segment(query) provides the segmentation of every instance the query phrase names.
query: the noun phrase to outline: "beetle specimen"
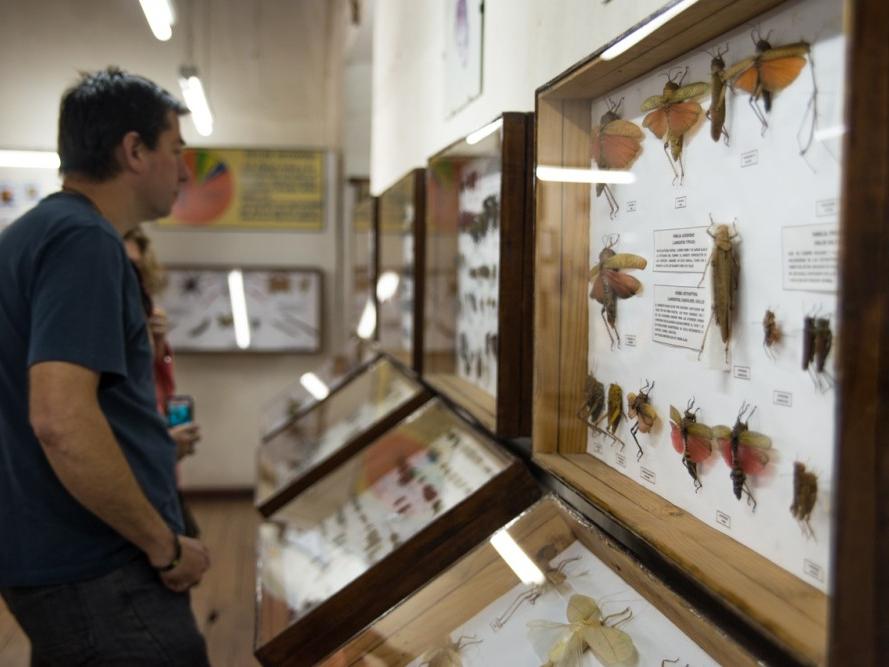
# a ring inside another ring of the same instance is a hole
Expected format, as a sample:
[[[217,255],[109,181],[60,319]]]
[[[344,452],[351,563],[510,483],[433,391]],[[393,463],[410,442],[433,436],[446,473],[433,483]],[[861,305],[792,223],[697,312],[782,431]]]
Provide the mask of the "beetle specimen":
[[[740,263],[735,245],[739,236],[733,222],[731,227],[725,224],[716,224],[711,215],[711,225],[707,232],[714,240],[714,246],[707,266],[712,268],[712,295],[713,301],[712,314],[705,331],[699,358],[702,354],[710,326],[715,318],[719,327],[722,340],[725,347],[725,358],[727,363],[734,315],[736,308],[737,291],[739,283]],[[706,268],[699,284],[703,283],[706,273]]]
[[[803,534],[814,539],[815,535],[810,522],[811,515],[817,500],[818,488],[817,476],[808,470],[804,464],[797,461],[794,465],[793,488],[793,500],[790,509],[791,513],[800,524]]]
[[[783,335],[781,328],[776,319],[775,313],[771,310],[767,308],[763,320],[763,347],[769,357],[774,357],[774,346],[781,342]]]
[[[693,480],[696,493],[703,486],[699,478],[698,464],[706,460],[712,454],[712,430],[707,426],[697,422],[696,413],[699,409],[694,409],[694,397],[689,402],[683,415],[674,406],[670,405],[671,435],[671,440],[675,450],[682,455],[682,463]]]
[[[766,436],[748,429],[749,421],[756,409],[745,403],[741,406],[734,427],[714,426],[712,432],[721,449],[724,459],[731,469],[734,496],[739,500],[746,493],[748,505],[755,511],[757,503],[753,497],[747,482],[748,475],[757,475],[764,470],[769,461],[769,457],[765,450],[771,449],[771,440]],[[744,422],[745,413],[750,410],[746,417]]]
[[[705,116],[711,121],[711,138],[717,143],[722,136],[728,146],[729,136],[725,126],[726,109],[725,104],[726,93],[725,76],[725,63],[722,57],[728,50],[727,45],[725,50],[717,49],[715,53],[711,53],[711,82],[710,86],[711,98],[711,104]]]
[[[620,118],[619,111],[622,99],[615,104],[608,99],[609,110],[600,118],[600,125],[592,129],[591,142],[592,158],[600,169],[628,169],[641,151],[641,144],[644,134],[638,126],[631,122]],[[610,218],[614,218],[619,208],[613,193],[607,183],[596,183],[596,197],[604,192],[610,208]]]
[[[455,641],[448,638],[444,646],[437,647],[424,652],[420,657],[420,667],[462,667],[463,663],[460,655],[463,649],[469,645],[482,643],[484,640],[477,639],[474,635],[462,636]]]
[[[626,299],[632,297],[641,289],[642,285],[637,279],[619,270],[624,269],[644,269],[648,262],[640,256],[628,253],[616,253],[613,249],[620,238],[617,234],[603,239],[604,248],[599,255],[599,262],[590,269],[589,279],[592,284],[590,297],[602,304],[601,315],[613,347],[616,341],[620,346],[620,337],[616,329],[617,299]]]
[[[709,85],[703,81],[682,86],[682,82],[688,71],[687,67],[676,74],[668,73],[668,79],[663,89],[663,94],[649,97],[642,103],[641,110],[648,113],[643,120],[643,127],[647,128],[659,139],[664,139],[664,150],[674,174],[674,183],[684,180],[684,169],[681,158],[685,134],[695,125],[703,112],[701,105],[693,99],[707,92]]]
[[[654,382],[646,381],[645,385],[636,393],[630,392],[627,397],[627,410],[629,418],[636,420],[630,430],[638,449],[637,460],[641,459],[643,452],[637,437],[637,432],[649,433],[658,419],[658,415],[653,406],[651,405],[649,396],[654,386]]]
[[[543,667],[578,667],[583,664],[583,654],[588,648],[600,663],[607,666],[633,663],[638,655],[630,635],[616,627],[632,619],[632,611],[628,608],[604,617],[596,600],[584,595],[576,594],[571,596],[566,610],[567,624],[539,620],[529,621],[528,626],[529,636],[539,657],[547,659]]]
[[[806,63],[806,56],[810,51],[810,45],[805,42],[799,42],[773,48],[767,38],[763,39],[757,30],[750,34],[756,48],[756,54],[730,66],[724,73],[725,80],[730,82],[733,89],[739,88],[750,94],[749,103],[761,125],[763,135],[769,125],[764,115],[771,110],[773,95],[791,84],[798,76]],[[762,98],[764,113],[756,104]]]
[[[623,390],[617,383],[611,383],[608,390],[607,405],[607,427],[609,432],[613,435],[615,434],[623,415]]]

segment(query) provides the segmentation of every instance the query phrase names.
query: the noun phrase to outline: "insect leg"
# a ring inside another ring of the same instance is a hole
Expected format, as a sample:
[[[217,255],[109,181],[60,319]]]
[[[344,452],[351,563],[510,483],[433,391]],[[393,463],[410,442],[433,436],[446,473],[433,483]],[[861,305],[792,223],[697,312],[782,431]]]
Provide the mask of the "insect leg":
[[[702,359],[703,352],[705,348],[707,336],[710,328],[715,317],[715,313],[711,311],[711,316],[708,321],[707,327],[705,329],[704,335],[701,348],[699,351],[698,360]]]
[[[630,432],[634,440],[638,450],[637,457],[636,456],[637,461],[641,460],[643,455],[643,451],[637,437],[639,426],[638,419],[633,427],[631,427]]]
[[[610,208],[610,212],[609,217],[613,220],[616,216],[617,212],[619,211],[619,207],[616,201],[616,199],[608,184],[603,184],[603,191],[605,195]]]
[[[748,506],[751,506],[751,511],[755,512],[757,505],[757,503],[754,498],[750,490],[748,483],[745,481],[743,489],[746,494],[747,498],[747,502]]]
[[[606,331],[608,334],[611,341],[611,348],[613,349],[615,343],[614,338],[611,333],[611,329],[605,314],[606,310],[604,306],[600,311],[601,316],[605,325]]]
[[[670,154],[670,148],[669,139],[664,142],[663,146],[665,155],[672,170],[674,174],[673,184],[675,185],[679,178],[679,174],[673,161]]]
[[[768,127],[768,123],[764,114],[757,104],[759,95],[752,95],[748,98],[748,102],[756,117],[761,122],[761,134],[763,137]]]

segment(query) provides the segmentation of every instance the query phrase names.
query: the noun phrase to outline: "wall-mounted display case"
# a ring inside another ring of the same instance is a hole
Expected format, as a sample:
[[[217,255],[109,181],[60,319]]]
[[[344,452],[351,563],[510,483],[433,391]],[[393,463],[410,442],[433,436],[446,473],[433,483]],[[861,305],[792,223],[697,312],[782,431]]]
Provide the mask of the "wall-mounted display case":
[[[530,436],[532,369],[531,355],[533,279],[532,186],[531,182],[533,113],[504,113],[500,118],[430,158],[426,172],[427,190],[424,312],[427,335],[424,352],[424,380],[462,406],[499,437]],[[431,346],[433,330],[443,343]]]
[[[875,61],[868,54],[878,41],[860,19],[879,22],[877,2],[740,0],[730,3],[701,1],[677,13],[639,42],[618,40],[543,88],[537,95],[537,162],[534,448],[537,462],[569,483],[619,526],[654,549],[738,618],[767,637],[798,662],[818,664],[876,650],[854,646],[847,613],[872,629],[875,607],[863,600],[866,571],[874,576],[875,559],[855,563],[854,544],[873,554],[873,525],[858,512],[877,512],[878,476],[861,473],[878,455],[878,356],[888,348],[885,321],[861,317],[889,292],[884,280],[874,292],[861,293],[886,239],[886,185],[868,172],[886,170],[886,130],[880,126],[877,151],[868,142],[879,121],[865,117],[873,79],[888,62],[885,46]],[[828,645],[828,608],[834,625]]]
[[[276,512],[258,528],[258,558],[256,656],[265,665],[303,665],[316,663],[494,532],[537,499],[539,492],[526,468],[436,400],[432,400]]]
[[[260,446],[257,456],[256,506],[263,515],[268,516],[415,410],[430,398],[428,392],[412,378],[381,356],[318,404],[277,432]]]
[[[611,540],[554,497],[547,496],[498,531],[494,535],[349,641],[323,663],[327,667],[357,665],[465,665],[641,665],[755,665],[754,659]]]
[[[425,251],[424,234],[425,202],[425,169],[415,169],[382,193],[378,198],[379,268],[376,291],[379,309],[377,321],[379,349],[417,372],[421,372],[424,328],[415,324],[423,322],[421,293]]]

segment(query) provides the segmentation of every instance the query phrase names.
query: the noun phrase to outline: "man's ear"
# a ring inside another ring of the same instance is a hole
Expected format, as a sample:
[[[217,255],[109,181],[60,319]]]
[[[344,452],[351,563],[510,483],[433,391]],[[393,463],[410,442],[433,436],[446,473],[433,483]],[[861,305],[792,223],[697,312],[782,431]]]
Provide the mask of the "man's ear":
[[[125,134],[117,150],[117,157],[122,170],[128,172],[142,173],[146,167],[145,159],[146,155],[146,147],[138,132],[131,131]]]

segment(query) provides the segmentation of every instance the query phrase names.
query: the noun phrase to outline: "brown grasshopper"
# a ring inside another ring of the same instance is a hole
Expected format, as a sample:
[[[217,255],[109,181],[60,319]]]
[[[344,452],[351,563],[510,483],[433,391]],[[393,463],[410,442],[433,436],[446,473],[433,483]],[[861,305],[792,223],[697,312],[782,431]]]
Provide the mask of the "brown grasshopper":
[[[714,240],[714,246],[707,266],[712,268],[712,295],[713,301],[712,314],[705,331],[701,349],[699,353],[699,360],[703,352],[710,326],[715,318],[720,330],[721,338],[725,347],[725,359],[727,364],[734,317],[737,307],[737,292],[739,284],[740,264],[736,244],[739,237],[735,225],[717,224],[710,215],[711,225],[707,232]],[[706,275],[706,268],[698,286],[702,285]]]
[[[616,329],[617,299],[627,299],[635,295],[642,287],[641,282],[629,274],[621,272],[621,269],[644,269],[648,262],[640,256],[628,253],[616,253],[613,249],[619,239],[618,234],[603,238],[604,247],[600,253],[598,263],[590,270],[589,279],[592,284],[590,297],[602,304],[601,315],[613,347],[616,341],[620,346],[620,337]]]
[[[711,98],[711,104],[705,116],[711,121],[711,138],[717,143],[722,136],[727,146],[729,142],[729,134],[725,128],[726,106],[726,94],[725,63],[722,57],[729,51],[727,45],[724,50],[718,48],[715,53],[708,53],[711,57],[711,82],[710,86]]]

